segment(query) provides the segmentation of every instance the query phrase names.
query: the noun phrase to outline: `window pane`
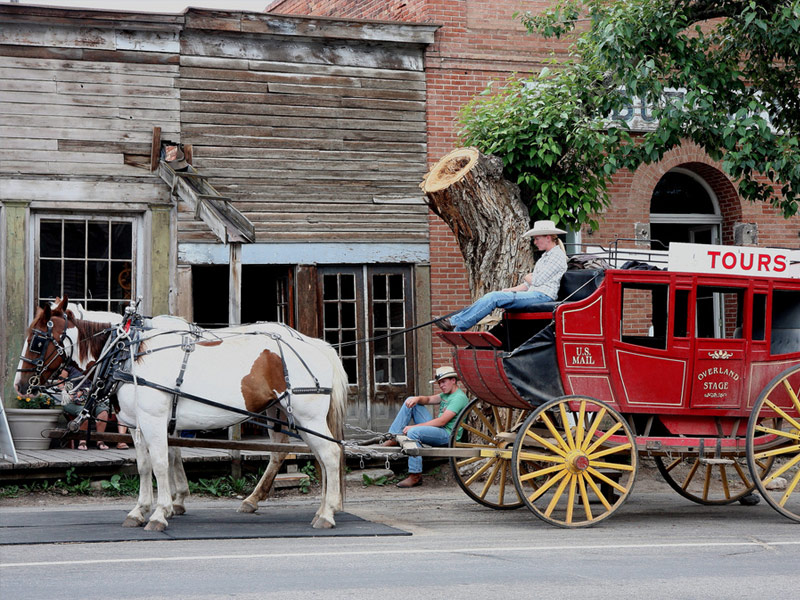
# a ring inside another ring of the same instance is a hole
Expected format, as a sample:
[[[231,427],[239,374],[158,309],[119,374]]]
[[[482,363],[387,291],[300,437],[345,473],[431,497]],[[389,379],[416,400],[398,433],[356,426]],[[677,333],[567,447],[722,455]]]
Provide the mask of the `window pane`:
[[[355,276],[352,274],[340,274],[340,281],[341,291],[340,298],[343,300],[356,300],[355,287]]]
[[[384,338],[375,340],[374,345],[374,350],[376,354],[380,355],[384,355],[388,353],[389,344],[388,342],[388,338]]]
[[[64,221],[64,256],[68,258],[84,258],[85,252],[86,226],[84,222]]]
[[[110,292],[110,298],[121,299],[131,299],[132,277],[132,272],[129,263],[123,262],[111,262],[111,269]]]
[[[396,274],[389,276],[389,290],[390,298],[398,300],[402,300],[404,297],[403,280],[403,276],[399,274]]]
[[[385,304],[375,304],[373,307],[373,313],[374,329],[385,329],[388,325],[387,312],[387,308]]]
[[[107,298],[107,294],[109,287],[108,279],[109,275],[107,262],[95,261],[87,261],[88,298],[98,299],[103,298]]]
[[[405,373],[405,358],[394,358],[391,362],[392,369],[391,378],[391,383],[401,383],[405,382],[406,378]]]
[[[84,263],[82,260],[78,261],[74,260],[64,260],[64,271],[63,294],[76,301],[83,301],[86,297],[86,292],[84,278]]]
[[[325,328],[330,329],[335,329],[340,326],[339,317],[338,304],[334,303],[326,303],[324,306],[324,316],[323,314]]]
[[[39,296],[41,298],[53,299],[57,296],[61,295],[61,261],[45,260],[40,261],[40,273]]]
[[[88,227],[88,258],[108,258],[108,223],[89,222]]]
[[[389,380],[389,363],[387,359],[383,358],[376,358],[374,362],[375,362],[375,377],[376,383],[387,383]]]
[[[628,343],[651,348],[665,349],[667,341],[666,328],[668,315],[667,308],[668,288],[667,284],[641,285],[632,285],[626,284],[622,286],[620,334],[622,341]]]
[[[112,237],[111,242],[112,258],[119,259],[132,259],[132,223],[114,223],[112,226]]]
[[[356,308],[355,304],[351,303],[342,303],[341,306],[341,321],[342,327],[347,328],[356,328]]]
[[[396,328],[404,328],[404,305],[396,302],[389,305],[389,307],[391,318],[391,327]]]
[[[323,278],[323,300],[334,300],[338,299],[338,279],[336,275],[325,275]]]
[[[40,225],[40,237],[39,244],[41,257],[50,257],[61,258],[61,237],[62,231],[61,222],[42,221]]]
[[[391,339],[391,354],[396,356],[405,354],[405,334],[394,335]]]
[[[373,275],[373,298],[376,300],[384,300],[387,298],[386,291],[386,284],[385,277],[381,275]]]

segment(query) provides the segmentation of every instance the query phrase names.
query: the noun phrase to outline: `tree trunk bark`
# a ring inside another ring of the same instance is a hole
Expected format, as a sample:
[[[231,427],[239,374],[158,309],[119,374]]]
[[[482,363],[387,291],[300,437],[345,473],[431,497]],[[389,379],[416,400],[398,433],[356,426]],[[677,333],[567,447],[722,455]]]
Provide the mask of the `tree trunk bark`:
[[[468,271],[471,294],[474,300],[487,292],[518,285],[523,276],[533,270],[534,260],[530,240],[521,237],[530,227],[530,217],[527,209],[521,200],[518,186],[502,177],[503,166],[500,158],[480,153],[477,148],[460,148],[448,154],[433,166],[421,184],[431,210],[446,222],[455,235]]]

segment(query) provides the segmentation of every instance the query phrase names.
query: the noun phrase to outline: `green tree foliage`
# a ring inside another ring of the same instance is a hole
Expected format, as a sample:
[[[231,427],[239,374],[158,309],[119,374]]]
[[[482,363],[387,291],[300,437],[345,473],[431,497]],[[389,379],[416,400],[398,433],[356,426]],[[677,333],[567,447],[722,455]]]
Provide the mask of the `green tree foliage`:
[[[797,214],[800,188],[800,66],[800,0],[766,1],[700,0],[564,0],[543,15],[517,15],[531,32],[547,37],[573,36],[571,57],[529,79],[512,78],[497,89],[489,89],[461,110],[462,141],[503,157],[507,175],[521,185],[534,218],[547,217],[573,227],[587,222],[608,203],[607,184],[617,170],[655,161],[687,139],[701,146],[738,183],[741,196],[752,201],[768,201],[787,217]],[[642,101],[651,107],[657,122],[655,129],[641,134],[631,133],[623,122],[610,122],[609,115]],[[759,173],[778,185],[779,194],[759,177]]]

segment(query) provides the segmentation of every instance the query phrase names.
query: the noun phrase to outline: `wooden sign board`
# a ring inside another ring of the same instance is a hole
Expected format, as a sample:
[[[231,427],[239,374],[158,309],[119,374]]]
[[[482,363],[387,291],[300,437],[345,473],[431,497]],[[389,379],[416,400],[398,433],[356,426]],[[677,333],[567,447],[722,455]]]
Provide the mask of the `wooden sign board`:
[[[672,242],[669,247],[668,266],[669,271],[741,275],[755,277],[800,278],[800,251],[785,249],[678,243]]]

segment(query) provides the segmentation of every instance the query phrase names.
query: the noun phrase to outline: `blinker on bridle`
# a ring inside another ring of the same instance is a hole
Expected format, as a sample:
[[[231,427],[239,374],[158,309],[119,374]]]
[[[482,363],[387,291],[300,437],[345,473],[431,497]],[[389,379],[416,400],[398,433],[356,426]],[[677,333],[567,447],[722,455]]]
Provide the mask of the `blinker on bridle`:
[[[28,345],[30,352],[38,353],[38,357],[32,359],[25,356],[21,356],[21,360],[26,363],[31,364],[33,368],[20,369],[21,372],[28,372],[32,371],[35,373],[28,379],[28,388],[37,388],[41,387],[41,375],[56,359],[59,356],[65,357],[66,351],[63,342],[67,336],[68,322],[68,317],[64,315],[65,326],[58,341],[53,335],[53,330],[54,324],[51,318],[47,323],[47,331],[43,331],[38,329],[32,329],[33,335]],[[56,352],[52,358],[46,363],[45,362],[48,348],[51,341],[56,348]],[[68,363],[72,356],[62,361],[64,364]],[[70,356],[72,351],[72,344],[70,347]]]

